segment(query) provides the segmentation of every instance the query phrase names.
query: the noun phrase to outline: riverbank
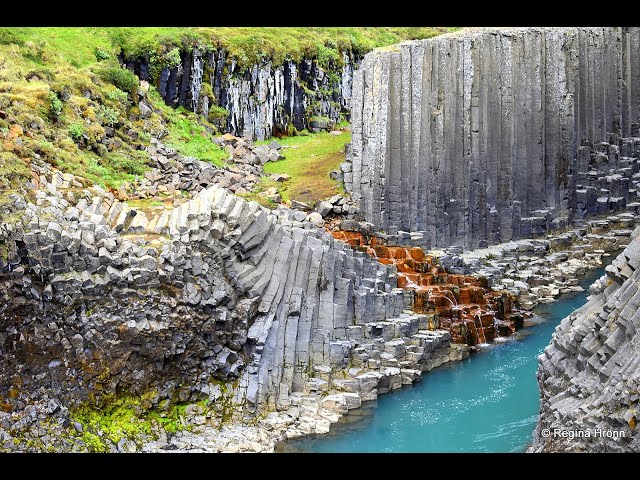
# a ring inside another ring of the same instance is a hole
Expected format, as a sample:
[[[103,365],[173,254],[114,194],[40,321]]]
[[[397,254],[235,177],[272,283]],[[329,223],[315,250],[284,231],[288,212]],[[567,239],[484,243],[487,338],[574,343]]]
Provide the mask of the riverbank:
[[[538,354],[545,348],[561,320],[585,303],[589,293],[586,289],[604,272],[604,267],[587,272],[578,283],[586,290],[562,295],[555,303],[538,305],[534,310],[536,325],[520,330],[507,343],[488,345],[464,361],[445,365],[431,372],[418,384],[381,397],[344,417],[326,434],[284,442],[276,447],[276,452],[289,453],[435,453],[510,453],[523,452],[531,442],[539,411],[538,392],[536,375]],[[616,256],[604,257],[604,264],[608,263]]]
[[[366,324],[362,341],[353,350],[354,365],[342,370],[333,370],[319,366],[310,382],[310,394],[290,394],[291,405],[281,411],[272,411],[254,421],[253,425],[236,425],[232,422],[219,428],[204,424],[193,426],[192,430],[179,432],[170,438],[163,438],[145,445],[142,450],[157,452],[172,450],[200,452],[273,452],[277,443],[309,435],[321,435],[329,432],[331,426],[351,410],[359,408],[363,401],[374,400],[378,395],[418,381],[423,373],[448,362],[467,358],[468,346],[451,343],[448,331],[427,331],[426,316],[406,313],[396,320]],[[602,266],[602,259],[628,244],[635,218],[632,212],[589,221],[586,225],[546,239],[519,240],[465,253],[456,248],[427,252],[437,257],[449,272],[483,275],[494,290],[508,290],[516,294],[521,306],[528,309],[555,301],[560,295],[584,290],[579,284],[579,276]],[[358,356],[363,354],[374,362],[358,364]],[[195,411],[189,423],[202,416]]]

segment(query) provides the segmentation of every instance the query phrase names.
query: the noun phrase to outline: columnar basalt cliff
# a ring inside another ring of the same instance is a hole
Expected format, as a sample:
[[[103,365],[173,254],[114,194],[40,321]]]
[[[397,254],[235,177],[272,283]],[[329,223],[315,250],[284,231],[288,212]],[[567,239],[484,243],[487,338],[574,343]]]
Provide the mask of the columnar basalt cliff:
[[[292,129],[316,131],[329,128],[340,121],[341,115],[348,120],[353,73],[361,59],[350,52],[343,52],[342,64],[331,63],[323,69],[315,59],[305,59],[300,62],[286,61],[278,66],[267,60],[244,69],[223,50],[205,53],[197,48],[191,51],[181,51],[181,63],[173,67],[165,67],[153,78],[147,59],[122,59],[123,63],[143,80],[154,83],[165,102],[174,107],[181,106],[198,113],[220,127],[224,131],[256,140],[262,140],[277,134],[290,133]],[[213,109],[214,105],[225,110]]]
[[[556,330],[551,343],[539,358],[538,380],[541,393],[541,413],[531,450],[551,452],[565,451],[619,452],[640,450],[640,438],[637,434],[638,406],[640,383],[640,354],[638,346],[638,328],[640,324],[640,291],[637,286],[640,279],[640,233],[637,227],[633,234],[634,239],[606,270],[606,274],[593,284],[590,290],[591,296],[589,302],[563,320]]]
[[[88,399],[89,395],[127,391],[138,393],[160,387],[162,397],[171,398],[180,384],[185,386],[179,395],[185,399],[207,391],[210,378],[227,381],[244,374],[239,402],[246,399],[254,405],[304,389],[310,365],[347,363],[351,346],[347,332],[355,326],[400,315],[404,307],[402,291],[397,289],[395,270],[349,248],[312,224],[275,215],[214,185],[173,210],[142,211],[130,208],[99,189],[93,192],[38,192],[35,205],[16,195],[12,208],[16,222],[2,223],[2,288],[0,352],[5,366],[0,377],[0,396],[13,408],[38,396],[38,386],[46,386],[50,393],[70,404]]]
[[[530,237],[580,220],[586,215],[620,210],[636,199],[629,159],[638,154],[638,122],[640,118],[640,30],[636,28],[540,28],[472,29],[427,40],[403,42],[395,48],[386,48],[369,53],[353,76],[352,113],[352,142],[347,161],[342,167],[346,190],[359,197],[364,218],[389,233],[398,230],[423,232],[425,246],[462,245],[472,247]]]
[[[286,421],[295,422],[288,435],[327,431],[330,419],[380,394],[417,380],[422,372],[467,355],[466,345],[453,346],[448,331],[429,331],[428,316],[407,313],[405,294],[397,286],[397,270],[349,247],[306,219],[307,213],[282,208],[271,212],[216,185],[201,189],[193,199],[170,208],[133,208],[98,187],[83,191],[75,187],[82,180],[44,166],[34,174],[45,187],[30,198],[15,193],[8,196],[0,232],[0,355],[5,366],[0,374],[0,449],[39,450],[51,445],[32,437],[44,427],[48,438],[70,438],[62,449],[85,450],[87,445],[64,430],[69,424],[69,410],[88,404],[101,405],[123,395],[144,395],[150,408],[167,408],[166,402],[194,402],[205,397],[225,415],[262,414],[306,401],[307,409]],[[148,448],[163,450],[156,442]]]

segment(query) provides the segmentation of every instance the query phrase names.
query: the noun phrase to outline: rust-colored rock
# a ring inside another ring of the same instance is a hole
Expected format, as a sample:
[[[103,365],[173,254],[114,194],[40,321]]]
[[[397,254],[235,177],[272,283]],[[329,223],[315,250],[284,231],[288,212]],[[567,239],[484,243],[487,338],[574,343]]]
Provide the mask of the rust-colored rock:
[[[387,265],[395,265],[397,269],[397,287],[414,291],[413,302],[413,310],[417,313],[430,314],[429,329],[444,328],[450,330],[453,342],[471,345],[490,342],[497,336],[509,336],[522,326],[523,316],[515,307],[515,296],[507,292],[496,292],[489,290],[485,279],[466,275],[448,274],[432,255],[427,254],[419,247],[406,247],[381,245],[376,237],[363,235],[359,232],[345,231],[330,231],[334,237],[347,243],[354,248],[376,258],[380,262]]]

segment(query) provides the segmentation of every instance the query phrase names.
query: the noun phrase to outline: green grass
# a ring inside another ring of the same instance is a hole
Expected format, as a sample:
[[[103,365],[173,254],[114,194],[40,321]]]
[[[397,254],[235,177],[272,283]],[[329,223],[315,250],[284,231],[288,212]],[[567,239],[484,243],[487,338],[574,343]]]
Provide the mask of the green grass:
[[[278,184],[268,180],[263,181],[262,187],[277,186],[284,200],[294,199],[305,202],[316,202],[340,192],[338,184],[329,177],[329,172],[337,168],[344,160],[344,145],[352,140],[349,131],[342,131],[341,135],[335,135],[325,132],[284,138],[278,140],[283,146],[282,153],[286,159],[275,162],[268,162],[264,167],[266,174],[283,173],[290,175],[291,179],[283,184]],[[269,141],[255,143],[269,143]]]
[[[51,55],[70,63],[76,67],[84,67],[96,62],[95,49],[106,50],[114,54],[116,53],[113,45],[112,36],[110,29],[98,27],[15,27],[13,28],[2,28],[9,31],[24,42],[30,41],[37,45],[44,43],[48,44]]]
[[[196,114],[188,111],[182,107],[175,109],[165,105],[155,88],[151,87],[149,94],[150,97],[166,117],[168,130],[168,135],[162,139],[164,143],[174,148],[180,153],[185,156],[191,156],[218,166],[222,165],[228,156],[227,152],[221,148],[212,141],[212,135],[200,124],[201,120]]]
[[[30,178],[30,170],[23,161],[10,152],[4,152],[0,151],[0,190],[15,188]]]
[[[163,140],[185,155],[193,156],[220,165],[226,153],[211,141],[215,127],[192,113],[167,107],[154,89],[150,92],[149,101],[154,111],[148,119],[138,118],[140,110],[137,104],[137,78],[129,72],[118,68],[113,58],[99,62],[94,54],[94,49],[102,50],[111,37],[105,34],[91,36],[93,29],[20,28],[14,29],[0,28],[0,109],[7,115],[0,119],[0,151],[4,154],[0,160],[0,189],[17,188],[30,176],[27,165],[35,155],[63,171],[71,173],[108,188],[117,188],[141,175],[148,169],[149,155],[141,147],[148,144],[151,137],[169,133]],[[107,127],[116,131],[107,145],[104,141]],[[84,36],[90,39],[86,44],[81,41]]]
[[[262,58],[272,58],[277,65],[288,59],[298,61],[305,56],[317,57],[320,62],[341,61],[340,51],[350,50],[363,54],[375,48],[396,43],[409,39],[427,38],[458,29],[455,27],[23,27],[7,29],[19,39],[36,43],[46,42],[65,60],[79,67],[84,67],[96,61],[96,51],[105,52],[115,56],[120,50],[130,57],[168,54],[173,48],[191,47],[198,44],[211,49],[224,48],[236,57],[241,66],[247,66]]]

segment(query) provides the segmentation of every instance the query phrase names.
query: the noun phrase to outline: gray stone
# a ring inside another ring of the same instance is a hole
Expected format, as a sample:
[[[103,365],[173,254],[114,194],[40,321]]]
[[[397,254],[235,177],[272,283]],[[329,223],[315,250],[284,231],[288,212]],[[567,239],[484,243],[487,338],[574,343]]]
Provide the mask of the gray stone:
[[[313,212],[309,214],[308,214],[306,218],[307,220],[308,221],[312,223],[318,227],[322,227],[324,225],[324,221],[321,215],[317,212]]]
[[[316,212],[317,212],[323,217],[327,216],[332,211],[333,207],[332,203],[325,201],[321,201],[317,204],[316,208]]]
[[[636,102],[624,96],[627,88],[640,88],[640,76],[632,77],[633,87],[624,86],[617,77],[636,56],[624,46],[638,41],[638,29],[598,28],[484,28],[403,43],[393,50],[377,50],[366,55],[353,77],[351,132],[353,138],[342,169],[346,192],[359,195],[360,218],[387,232],[393,225],[406,232],[423,232],[423,242],[432,247],[444,247],[454,244],[473,248],[546,233],[552,228],[562,229],[566,219],[623,210],[629,193],[628,179],[617,173],[622,147],[629,153],[631,143],[620,137],[634,137],[636,119],[611,123],[611,111],[637,108]],[[585,64],[613,57],[611,68],[602,68],[588,83],[603,85],[601,104],[584,90]],[[576,139],[580,139],[575,166],[569,167],[561,152],[576,151]],[[591,124],[614,125],[612,138]],[[557,82],[557,72],[562,72],[563,81]],[[431,92],[440,92],[436,103]]]
[[[144,101],[140,101],[138,105],[141,113],[141,118],[149,118],[153,112],[149,105],[145,102]]]

